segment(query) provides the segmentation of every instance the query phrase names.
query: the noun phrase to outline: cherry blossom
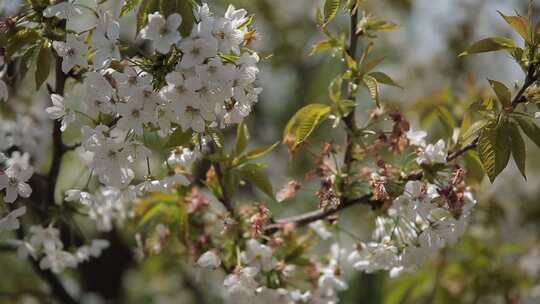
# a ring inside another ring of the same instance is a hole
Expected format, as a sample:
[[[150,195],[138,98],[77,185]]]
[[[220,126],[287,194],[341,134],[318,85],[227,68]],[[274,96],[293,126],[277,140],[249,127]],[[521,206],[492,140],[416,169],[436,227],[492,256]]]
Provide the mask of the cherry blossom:
[[[7,231],[16,230],[20,228],[20,224],[18,218],[25,214],[26,212],[26,207],[23,206],[12,211],[6,215],[2,218],[0,218],[0,232],[3,231]]]
[[[209,267],[215,268],[219,267],[221,264],[221,260],[219,256],[213,251],[208,251],[199,257],[196,263],[199,267],[206,268],[211,268]]]
[[[73,67],[78,66],[83,68],[87,66],[86,54],[88,50],[88,46],[84,42],[83,37],[72,34],[67,34],[66,42],[54,41],[53,44],[53,48],[56,50],[57,54],[63,58],[62,65],[62,71],[67,74]]]
[[[169,52],[171,46],[178,42],[181,38],[180,34],[177,30],[182,22],[182,17],[177,13],[169,15],[166,19],[158,12],[148,15],[148,23],[145,28],[142,29],[140,34],[141,38],[151,40],[156,51],[164,54]]]
[[[72,108],[72,103],[70,99],[57,94],[52,94],[51,98],[53,106],[46,108],[46,111],[50,119],[56,120],[61,119],[61,130],[62,132],[66,130],[68,126],[76,120],[76,114]]]

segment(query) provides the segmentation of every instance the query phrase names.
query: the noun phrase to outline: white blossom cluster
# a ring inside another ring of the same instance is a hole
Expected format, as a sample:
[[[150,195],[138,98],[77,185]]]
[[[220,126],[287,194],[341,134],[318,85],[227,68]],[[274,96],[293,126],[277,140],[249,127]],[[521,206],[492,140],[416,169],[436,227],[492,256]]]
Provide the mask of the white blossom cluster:
[[[172,187],[189,182],[183,175],[169,176],[161,180],[147,179],[135,187],[130,186],[135,177],[136,164],[144,163],[152,154],[144,143],[145,132],[155,131],[162,137],[168,136],[178,129],[203,133],[209,128],[220,128],[239,122],[249,114],[261,91],[255,84],[258,72],[259,55],[247,48],[246,36],[251,32],[248,26],[250,19],[245,10],[230,6],[222,17],[214,16],[205,3],[194,10],[196,21],[189,37],[181,37],[179,30],[183,18],[177,13],[164,18],[159,12],[150,13],[146,27],[140,31],[140,38],[151,41],[156,53],[164,55],[179,52],[182,56],[173,71],[165,75],[166,84],[162,87],[156,87],[156,80],[153,75],[143,69],[137,62],[143,62],[139,57],[122,61],[118,49],[119,24],[115,17],[98,7],[99,17],[92,32],[92,44],[87,45],[84,35],[68,34],[65,42],[55,42],[53,46],[59,56],[63,58],[63,70],[66,74],[75,68],[83,68],[87,70],[83,75],[88,94],[80,106],[69,96],[51,95],[53,106],[46,108],[50,118],[61,121],[61,130],[65,131],[69,125],[75,122],[97,122],[104,117],[111,117],[113,123],[88,124],[82,127],[81,151],[93,173],[97,175],[101,184],[111,191],[131,191],[135,194],[158,191],[170,191]],[[46,13],[68,20],[82,13],[75,4],[62,2],[49,8]],[[188,161],[196,159],[197,152],[184,148],[181,153],[173,151],[168,161],[169,166],[189,166]],[[124,65],[122,70],[111,69],[112,60]],[[93,52],[92,62],[88,62],[88,52]],[[94,206],[86,201],[85,205]]]
[[[393,201],[387,216],[379,216],[376,220],[376,228],[373,234],[374,242],[361,243],[358,249],[349,254],[349,260],[355,269],[369,273],[379,270],[390,270],[392,275],[397,275],[403,271],[411,271],[424,262],[432,253],[446,245],[452,245],[463,234],[471,211],[476,202],[470,191],[462,191],[461,196],[454,202],[440,194],[441,189],[456,190],[448,177],[439,176],[437,185],[418,181],[408,181],[405,186],[403,194]],[[424,131],[408,131],[407,136],[411,145],[418,147],[418,155],[416,160],[418,164],[429,164],[444,163],[446,159],[445,142],[441,139],[435,144],[426,145],[425,138],[428,134]]]
[[[300,290],[288,290],[284,288],[279,288],[275,289],[266,287],[264,282],[267,274],[272,271],[278,271],[278,263],[271,248],[254,239],[249,239],[246,243],[246,250],[241,252],[241,264],[230,274],[226,276],[223,284],[226,290],[228,300],[232,303],[304,303],[314,299],[310,291],[302,293]],[[220,266],[222,262],[219,254],[214,251],[207,251],[199,257],[196,263],[199,267],[216,269]],[[289,277],[295,272],[295,265],[280,265],[279,270],[284,277]]]
[[[45,227],[39,226],[32,226],[28,235],[25,240],[15,242],[19,247],[18,251],[20,256],[25,258],[28,256],[39,262],[40,269],[49,269],[55,273],[60,273],[66,268],[74,268],[80,263],[86,262],[92,257],[99,257],[103,251],[109,246],[109,241],[101,239],[93,239],[89,245],[83,245],[72,252],[64,250],[64,246],[60,238],[60,231],[52,226]]]
[[[376,222],[376,228],[372,237],[378,242],[371,242],[364,244],[350,254],[349,259],[356,269],[370,273],[379,270],[391,270],[391,274],[396,275],[403,271],[411,271],[424,262],[432,253],[446,245],[452,245],[464,232],[470,213],[476,202],[471,193],[467,191],[463,193],[463,201],[458,214],[453,213],[449,202],[438,193],[438,186],[418,181],[408,181],[405,187],[404,193],[393,201],[392,205],[388,211],[388,217],[377,217]]]
[[[96,229],[100,231],[111,231],[114,224],[121,225],[126,218],[129,212],[128,207],[131,205],[127,204],[134,199],[132,191],[121,191],[116,188],[110,187],[102,187],[93,194],[78,190],[67,190],[65,200],[68,202],[79,202],[83,205],[85,210],[81,210],[81,212],[86,212],[89,218],[96,222]]]
[[[143,69],[142,58],[122,58],[119,49],[119,19],[98,5],[96,9],[98,18],[91,32],[91,41],[87,39],[86,34],[68,33],[65,41],[54,41],[53,48],[62,59],[62,71],[67,74],[76,69],[83,71],[83,82],[87,90],[87,96],[81,103],[69,96],[51,95],[52,106],[45,110],[50,118],[61,121],[61,130],[65,131],[74,122],[83,123],[81,145],[78,151],[92,172],[103,186],[95,195],[71,189],[66,196],[68,201],[79,201],[87,208],[90,218],[96,221],[98,229],[110,231],[112,222],[121,222],[125,217],[128,199],[117,199],[118,196],[131,198],[150,192],[167,192],[177,185],[184,185],[189,182],[185,176],[177,174],[158,179],[149,176],[140,184],[132,185],[137,165],[146,162],[152,153],[144,144],[145,132],[155,132],[164,138],[178,129],[203,133],[210,128],[222,128],[228,125],[238,123],[249,114],[261,91],[255,84],[258,72],[257,64],[259,60],[258,54],[248,48],[248,36],[253,33],[249,27],[250,19],[246,11],[229,6],[223,16],[214,16],[206,3],[197,7],[194,13],[196,21],[189,36],[182,38],[179,29],[183,19],[177,12],[166,17],[157,12],[149,14],[146,26],[140,31],[139,38],[150,41],[155,53],[167,56],[175,52],[180,54],[180,59],[171,72],[164,76],[165,86],[157,86],[155,76]],[[77,4],[63,2],[46,8],[45,15],[68,20],[68,28],[71,21],[85,12]],[[179,166],[187,169],[200,156],[200,151],[184,148],[173,150],[167,164],[173,168]],[[109,117],[112,123],[99,123],[103,117]],[[121,65],[120,69],[111,67],[113,61]]]
[[[7,168],[5,171],[0,171],[0,189],[5,191],[4,201],[7,203],[13,203],[19,197],[28,198],[32,192],[31,186],[27,183],[34,173],[34,169],[30,164],[30,155],[27,153],[22,154],[17,151],[12,153],[11,158],[5,160]],[[2,154],[4,158],[6,157]]]

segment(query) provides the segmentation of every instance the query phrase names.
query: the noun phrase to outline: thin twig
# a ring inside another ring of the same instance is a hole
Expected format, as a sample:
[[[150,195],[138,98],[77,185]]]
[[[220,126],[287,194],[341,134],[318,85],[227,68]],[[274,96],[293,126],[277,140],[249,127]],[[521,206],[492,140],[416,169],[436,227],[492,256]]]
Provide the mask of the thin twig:
[[[371,194],[367,194],[363,196],[355,199],[353,199],[344,201],[339,205],[336,208],[324,210],[322,209],[316,210],[295,216],[290,217],[281,219],[277,219],[274,224],[271,224],[265,227],[265,230],[273,230],[281,228],[288,224],[292,224],[297,227],[304,226],[310,223],[314,222],[318,220],[324,219],[331,215],[339,212],[350,207],[357,205],[368,205],[373,208],[377,208],[381,203],[378,201],[371,199]]]
[[[211,163],[214,168],[219,185],[221,189],[221,194],[219,198],[218,198],[221,203],[223,204],[226,209],[231,215],[234,213],[234,209],[231,198],[228,192],[225,182],[224,178],[223,169],[220,163],[218,162],[213,162]],[[210,146],[210,154],[215,152],[216,148],[214,143],[212,143],[208,146]]]

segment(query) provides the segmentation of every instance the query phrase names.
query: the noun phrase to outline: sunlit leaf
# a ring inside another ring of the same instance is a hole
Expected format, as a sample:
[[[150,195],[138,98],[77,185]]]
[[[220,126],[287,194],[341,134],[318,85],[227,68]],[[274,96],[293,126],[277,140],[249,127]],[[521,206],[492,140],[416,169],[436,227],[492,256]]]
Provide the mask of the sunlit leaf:
[[[332,48],[332,45],[330,41],[328,40],[324,40],[314,44],[310,53],[310,55],[314,55],[324,51],[328,50]]]
[[[253,160],[257,158],[259,158],[265,155],[270,152],[274,149],[279,145],[279,142],[277,142],[272,145],[263,147],[247,152],[245,156],[243,157],[247,160]]]
[[[364,84],[367,88],[369,92],[370,96],[376,103],[377,107],[380,107],[379,92],[379,86],[377,80],[373,77],[369,75],[364,75],[363,79],[362,79]]]
[[[497,126],[495,122],[492,122],[483,129],[480,138],[478,145],[478,150],[484,169],[490,180],[493,183],[496,178],[507,165],[510,155],[510,143],[506,129],[502,126]]]
[[[327,118],[331,111],[331,107],[323,104],[311,104],[302,108],[298,111],[295,114],[289,121],[284,132],[284,141],[294,137],[294,147],[305,141],[318,126]]]
[[[491,38],[486,38],[479,41],[470,46],[466,51],[462,52],[459,56],[465,56],[471,54],[496,51],[500,50],[511,49],[516,48],[514,41],[508,38],[502,37],[489,37]]]
[[[498,12],[505,21],[528,43],[532,43],[531,38],[532,38],[531,33],[531,26],[527,19],[525,17],[521,16],[507,16],[502,13],[499,10]]]
[[[324,19],[323,24],[325,25],[332,21],[336,16],[340,6],[341,1],[339,0],[325,0],[324,7]]]
[[[252,183],[265,193],[272,198],[274,198],[273,187],[267,175],[264,171],[263,167],[257,164],[246,164],[238,168],[238,171],[242,177],[242,178],[251,183]]]
[[[504,108],[511,106],[511,93],[509,89],[503,83],[493,80],[489,80],[488,78],[489,83],[503,107]]]
[[[386,74],[382,72],[372,72],[368,74],[368,75],[376,79],[379,83],[387,85],[394,86],[399,88],[403,88],[403,87],[396,83],[391,77]]]

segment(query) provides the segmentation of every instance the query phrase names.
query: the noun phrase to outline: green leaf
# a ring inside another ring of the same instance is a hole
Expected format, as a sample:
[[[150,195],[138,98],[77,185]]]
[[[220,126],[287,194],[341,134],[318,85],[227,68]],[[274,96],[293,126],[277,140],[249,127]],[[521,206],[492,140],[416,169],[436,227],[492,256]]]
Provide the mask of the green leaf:
[[[237,128],[237,132],[235,150],[235,155],[239,155],[244,151],[248,144],[250,136],[249,131],[247,127],[243,121],[238,124]]]
[[[177,12],[177,1],[173,0],[160,0],[159,5],[160,12],[166,17]]]
[[[373,77],[369,75],[364,75],[363,80],[364,85],[366,86],[369,92],[370,96],[376,103],[377,107],[381,108],[380,107],[379,92],[379,86],[377,80]]]
[[[387,85],[396,87],[404,89],[403,88],[403,87],[396,83],[391,77],[386,74],[382,72],[372,72],[368,74],[368,75],[376,79],[379,83]]]
[[[323,24],[326,25],[333,20],[336,16],[340,6],[340,0],[326,0],[324,4],[324,19]]]
[[[437,115],[440,119],[447,132],[447,133],[451,135],[456,127],[456,123],[454,118],[450,112],[447,108],[442,106],[438,106],[437,109]]]
[[[274,198],[273,187],[271,183],[268,178],[268,176],[263,170],[263,166],[256,164],[246,164],[238,168],[238,171],[242,178],[252,183],[265,193],[272,198]]]
[[[37,59],[35,75],[36,90],[39,90],[44,82],[46,81],[49,75],[51,68],[53,55],[48,42],[44,42],[41,46],[38,52]]]
[[[466,51],[462,52],[459,56],[464,56],[472,54],[502,50],[507,49],[512,49],[517,48],[513,40],[503,37],[489,37],[491,38],[486,38],[479,41],[470,46]]]
[[[184,132],[179,126],[169,137],[165,145],[165,147],[169,148],[174,147],[186,145],[192,139],[193,131],[190,129]]]
[[[324,25],[324,17],[322,11],[320,7],[317,7],[316,10],[316,22],[319,27],[325,26]]]
[[[526,18],[518,15],[519,16],[507,16],[502,13],[499,10],[498,12],[505,21],[524,39],[527,43],[532,44],[531,37],[532,39],[531,32],[531,26]]]
[[[471,150],[466,153],[463,156],[465,163],[465,167],[467,171],[467,178],[471,180],[476,183],[480,183],[483,179],[485,173],[483,167],[482,162],[479,156],[477,151]]]
[[[137,5],[139,4],[140,0],[125,0],[124,4],[121,9],[120,12],[120,18],[124,17],[126,15],[130,12],[134,10]]]
[[[31,46],[35,44],[40,38],[39,34],[36,30],[29,28],[20,29],[8,39],[5,51],[6,58],[10,59],[14,57],[18,54],[23,54],[26,48]]]
[[[394,31],[398,29],[399,27],[398,25],[394,23],[389,21],[381,20],[376,19],[368,25],[368,30],[376,31],[381,32],[385,32]]]
[[[463,145],[465,145],[471,142],[476,135],[490,122],[486,120],[481,120],[472,124],[461,136],[461,141]]]
[[[270,152],[274,149],[279,145],[279,142],[277,142],[273,144],[272,145],[263,147],[247,152],[245,156],[243,157],[247,160],[253,160],[257,158],[259,158],[265,155]]]
[[[510,159],[512,142],[511,141],[511,134],[509,128],[510,123],[506,122],[501,122],[497,127],[496,150],[496,155],[495,170],[497,173],[497,175],[505,169]]]
[[[511,142],[511,150],[514,161],[516,165],[525,179],[526,181],[526,150],[525,143],[522,137],[517,124],[513,122],[507,123],[508,132]]]
[[[367,73],[370,71],[382,62],[385,58],[383,57],[379,57],[368,61],[361,61],[361,62],[358,73],[360,75]]]
[[[537,124],[534,118],[522,115],[512,115],[512,118],[516,121],[517,121],[523,132],[539,147],[540,147],[540,128]]]
[[[150,13],[154,11],[157,11],[159,7],[159,2],[156,0],[142,0],[141,5],[140,3],[139,8],[136,16],[137,24],[137,32],[138,32],[147,24],[149,12]]]
[[[194,9],[196,3],[192,0],[176,0],[177,11],[182,17],[182,23],[180,27],[180,31],[183,37],[189,36],[192,30],[193,26],[195,22]],[[171,2],[175,0],[169,0]]]
[[[292,137],[294,138],[294,147],[296,147],[307,139],[312,133],[328,116],[331,112],[331,107],[323,104],[311,104],[302,108],[298,111],[295,114],[289,121],[284,132],[284,141]]]
[[[38,45],[34,45],[29,48],[27,48],[25,52],[21,55],[20,60],[19,66],[18,73],[17,77],[22,80],[26,75],[28,71],[31,67],[34,62],[35,57],[36,59],[36,54],[39,50]]]
[[[503,83],[493,80],[488,79],[489,83],[503,107],[504,108],[511,106],[511,93],[509,89]]]
[[[492,122],[482,130],[482,131],[478,145],[478,152],[486,173],[492,183],[493,183],[496,178],[504,169],[509,161],[511,145],[508,132],[507,123],[503,123],[497,126],[495,122]]]
[[[310,56],[313,55],[317,54],[324,51],[328,50],[332,48],[332,43],[328,40],[324,40],[314,44],[310,53]]]

